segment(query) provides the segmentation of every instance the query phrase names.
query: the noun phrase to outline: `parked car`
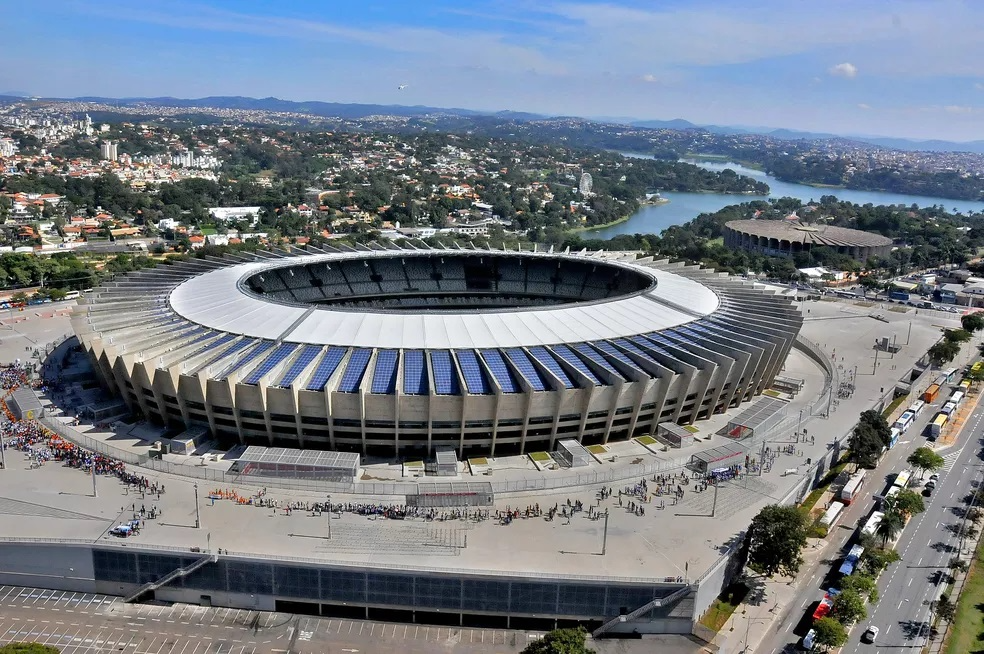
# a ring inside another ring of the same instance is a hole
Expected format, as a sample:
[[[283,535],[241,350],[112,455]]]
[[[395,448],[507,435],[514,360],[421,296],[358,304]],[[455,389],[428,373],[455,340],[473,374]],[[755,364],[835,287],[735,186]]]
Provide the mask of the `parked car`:
[[[938,482],[940,477],[939,474],[934,473],[929,477],[929,481],[932,482]]]
[[[926,482],[925,487],[931,489],[935,489],[935,488],[937,484],[936,480],[930,479],[930,480]]]

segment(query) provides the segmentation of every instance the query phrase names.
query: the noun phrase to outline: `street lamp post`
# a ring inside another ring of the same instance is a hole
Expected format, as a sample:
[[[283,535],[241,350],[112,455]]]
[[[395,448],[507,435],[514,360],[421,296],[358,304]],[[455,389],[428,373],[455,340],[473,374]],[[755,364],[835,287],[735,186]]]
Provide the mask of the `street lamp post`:
[[[198,493],[198,485],[194,484],[195,507],[196,511],[196,518],[195,527],[196,529],[200,528],[200,511]]]
[[[331,514],[332,510],[331,501],[331,496],[330,493],[327,497],[328,502],[327,521],[327,539],[330,540],[331,538]]]

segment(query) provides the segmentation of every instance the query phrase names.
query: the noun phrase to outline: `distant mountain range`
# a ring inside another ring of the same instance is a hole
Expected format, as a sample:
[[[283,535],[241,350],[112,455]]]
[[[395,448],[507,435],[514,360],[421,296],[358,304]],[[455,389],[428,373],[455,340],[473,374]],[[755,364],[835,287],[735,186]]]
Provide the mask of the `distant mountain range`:
[[[299,102],[279,99],[274,97],[258,98],[239,96],[216,96],[193,99],[185,99],[170,97],[140,98],[112,98],[87,96],[67,99],[71,100],[131,106],[138,105],[181,107],[190,109],[211,107],[229,109],[301,113],[322,117],[333,117],[355,120],[375,115],[414,117],[436,114],[446,114],[464,117],[489,117],[520,122],[561,118],[556,116],[510,111],[489,112],[457,108],[444,108],[418,105],[410,106],[307,101]],[[916,151],[952,151],[984,154],[984,141],[956,142],[937,140],[918,140],[901,138],[808,132],[781,128],[709,125],[697,124],[681,118],[669,120],[640,120],[627,117],[599,117],[585,119],[601,122],[623,124],[642,128],[679,130],[698,129],[721,135],[754,134],[789,140],[841,138],[888,148]],[[0,99],[13,100],[31,96],[18,92],[0,93]],[[66,100],[62,98],[49,98],[55,100]]]

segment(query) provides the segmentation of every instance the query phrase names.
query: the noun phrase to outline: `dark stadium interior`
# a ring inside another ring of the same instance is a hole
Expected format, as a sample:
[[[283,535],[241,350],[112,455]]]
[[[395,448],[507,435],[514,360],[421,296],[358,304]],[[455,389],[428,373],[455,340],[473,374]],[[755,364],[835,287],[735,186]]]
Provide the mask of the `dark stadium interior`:
[[[643,291],[657,283],[646,275],[605,262],[544,259],[498,253],[449,253],[438,256],[399,255],[293,265],[265,270],[248,277],[241,284],[244,289],[269,300],[292,304],[311,304],[358,309],[401,311],[420,310],[482,310],[555,305],[601,300]]]

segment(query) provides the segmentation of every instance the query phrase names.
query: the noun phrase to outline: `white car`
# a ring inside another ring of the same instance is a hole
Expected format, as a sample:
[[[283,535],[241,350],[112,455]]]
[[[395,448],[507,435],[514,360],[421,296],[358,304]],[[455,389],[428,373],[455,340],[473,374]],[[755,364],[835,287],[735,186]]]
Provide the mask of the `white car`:
[[[930,480],[926,482],[925,487],[931,489],[935,489],[936,485],[936,481],[932,479],[930,479]]]
[[[871,625],[861,636],[861,641],[873,644],[879,633],[879,627]]]
[[[934,482],[938,482],[940,477],[939,474],[933,474],[929,477],[929,481]]]
[[[802,641],[802,648],[807,651],[812,651],[815,645],[816,633],[815,629],[810,629],[808,633],[804,637]]]

